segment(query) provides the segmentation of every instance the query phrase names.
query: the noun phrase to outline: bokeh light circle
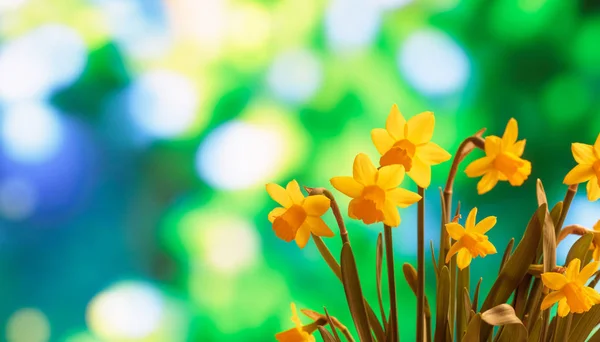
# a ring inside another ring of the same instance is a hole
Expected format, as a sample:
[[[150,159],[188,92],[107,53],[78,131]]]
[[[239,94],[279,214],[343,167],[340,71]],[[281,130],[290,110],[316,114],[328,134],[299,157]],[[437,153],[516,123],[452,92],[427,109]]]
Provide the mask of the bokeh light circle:
[[[468,57],[463,49],[447,35],[439,31],[429,30],[422,30],[412,34],[401,45],[398,56],[398,62],[401,74],[410,84],[423,94],[430,95],[445,95],[461,91],[465,86],[470,75],[470,66]]]
[[[322,81],[322,67],[320,61],[311,51],[298,49],[284,52],[277,56],[269,69],[267,79],[269,85],[273,92],[283,99],[295,103],[301,103],[307,101],[317,92]]]
[[[16,178],[10,178],[0,181],[0,216],[12,220],[21,220],[30,216],[35,209],[38,201],[38,194],[33,184],[24,179]]]
[[[326,12],[325,23],[325,32],[329,43],[335,50],[350,51],[360,49],[366,47],[373,41],[379,30],[381,19],[381,12],[374,1],[350,0],[335,0],[330,2]]]
[[[15,312],[9,319],[6,328],[6,337],[8,342],[44,342],[49,341],[51,330],[47,317],[40,310],[32,308],[24,308]]]

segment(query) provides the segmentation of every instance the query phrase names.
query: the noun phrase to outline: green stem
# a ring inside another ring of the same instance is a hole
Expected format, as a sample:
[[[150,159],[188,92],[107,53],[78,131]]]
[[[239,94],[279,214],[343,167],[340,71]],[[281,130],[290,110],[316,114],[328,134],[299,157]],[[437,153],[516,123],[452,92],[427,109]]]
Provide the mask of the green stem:
[[[422,197],[418,204],[418,233],[417,274],[418,278],[417,287],[417,327],[416,334],[418,342],[423,342],[424,338],[424,294],[425,272],[424,261],[425,257],[424,252],[425,247],[424,228],[424,189],[418,186],[418,194]]]
[[[390,339],[387,341],[399,341],[397,334],[398,330],[397,307],[396,288],[395,282],[394,261],[393,252],[392,229],[389,225],[384,225],[384,234],[386,257],[390,301],[389,329],[388,334],[392,334]]]

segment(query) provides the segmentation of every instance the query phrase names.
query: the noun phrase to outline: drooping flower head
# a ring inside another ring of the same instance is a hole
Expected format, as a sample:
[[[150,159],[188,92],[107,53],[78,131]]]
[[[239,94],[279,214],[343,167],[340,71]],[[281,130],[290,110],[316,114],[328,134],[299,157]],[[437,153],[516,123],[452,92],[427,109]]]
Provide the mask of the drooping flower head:
[[[427,188],[431,181],[431,166],[441,163],[450,159],[451,155],[438,145],[430,141],[433,134],[435,123],[435,118],[432,112],[423,112],[411,118],[407,121],[400,112],[396,104],[394,104],[387,119],[385,129],[379,128],[371,130],[371,136],[374,144],[381,155],[380,165],[385,166],[398,164],[403,166],[406,172],[415,182],[420,187]]]
[[[585,285],[588,280],[596,271],[599,263],[596,261],[590,263],[580,270],[581,263],[580,259],[575,258],[570,262],[565,271],[565,274],[554,272],[546,272],[542,274],[542,280],[545,286],[552,290],[543,300],[541,306],[541,310],[547,309],[558,301],[558,315],[562,317],[566,316],[569,312],[580,313],[586,312],[594,305],[600,303],[600,294],[592,288]]]
[[[586,187],[588,199],[591,201],[597,201],[600,197],[600,134],[599,134],[594,145],[590,145],[579,143],[572,143],[572,149],[573,157],[578,164],[567,174],[564,180],[564,183],[570,185],[586,182],[588,182]]]
[[[367,224],[382,222],[388,226],[395,227],[399,225],[401,220],[397,207],[404,208],[419,201],[421,196],[413,192],[398,187],[403,180],[405,172],[403,166],[395,164],[381,167],[378,171],[366,155],[361,153],[357,155],[354,161],[352,177],[335,177],[331,179],[331,183],[336,189],[352,198],[348,210],[349,217],[360,220]]]
[[[465,227],[455,222],[446,223],[446,228],[449,235],[456,241],[451,247],[446,257],[446,264],[450,261],[453,255],[458,253],[457,260],[457,265],[461,270],[469,266],[473,258],[478,256],[483,257],[489,254],[494,254],[497,252],[495,247],[489,240],[485,233],[495,226],[497,221],[496,217],[492,216],[487,217],[476,224],[477,208],[473,208],[470,212],[466,220]]]
[[[600,261],[600,220],[598,220],[594,226],[593,229],[593,238],[592,242],[590,246],[590,250],[593,250],[593,259],[597,261]]]
[[[524,151],[525,145],[525,139],[517,141],[518,135],[518,125],[515,119],[511,118],[508,123],[502,138],[491,135],[486,137],[485,142],[485,150],[486,156],[476,160],[467,166],[465,171],[468,177],[478,177],[483,175],[482,179],[478,182],[477,188],[479,195],[489,191],[496,185],[498,181],[507,181],[513,186],[521,186],[531,173],[531,162],[521,158]]]
[[[294,303],[291,303],[292,316],[291,319],[294,323],[295,327],[285,331],[279,333],[275,335],[276,340],[280,342],[315,342],[315,338],[312,334],[318,329],[318,325],[314,323],[304,326],[300,320],[298,316],[296,307]]]
[[[287,184],[286,189],[276,184],[270,183],[266,185],[266,189],[271,198],[277,202],[283,207],[274,208],[268,215],[268,219],[273,225],[276,236],[285,241],[289,242],[295,239],[298,246],[302,248],[306,245],[311,233],[320,236],[330,237],[334,235],[330,228],[324,222],[321,217],[330,207],[330,200],[323,195],[317,195],[305,197],[302,193],[296,180],[293,180]]]

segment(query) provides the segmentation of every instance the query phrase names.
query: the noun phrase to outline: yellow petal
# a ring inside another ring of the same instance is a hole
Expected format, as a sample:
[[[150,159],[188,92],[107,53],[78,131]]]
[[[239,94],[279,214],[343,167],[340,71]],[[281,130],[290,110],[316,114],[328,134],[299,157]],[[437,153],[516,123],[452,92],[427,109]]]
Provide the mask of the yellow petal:
[[[501,141],[502,141],[499,137],[495,136],[487,136],[485,139],[485,152],[488,157],[494,157],[501,152]]]
[[[484,240],[484,241],[479,242],[477,246],[478,246],[481,256],[484,256],[497,253],[497,251],[494,245],[488,240]]]
[[[573,168],[565,177],[563,183],[569,185],[582,183],[586,181],[595,176],[594,171],[591,165],[583,165],[579,164]]]
[[[432,137],[435,124],[435,118],[432,112],[424,112],[419,114],[418,114],[408,120],[407,125],[407,139],[414,144],[417,145],[426,143],[430,141]]]
[[[383,212],[384,216],[384,223],[389,226],[392,227],[398,227],[401,221],[400,216],[395,204],[391,201],[390,200],[386,200],[384,204]]]
[[[595,304],[599,304],[600,302],[600,294],[594,289],[590,287],[584,287],[583,290],[586,296]]]
[[[510,151],[518,157],[521,157],[524,151],[526,140],[524,139],[519,141],[518,141],[514,144],[510,150]]]
[[[492,189],[497,184],[498,180],[498,172],[494,170],[492,170],[484,175],[480,181],[478,182],[477,187],[478,192],[480,195],[486,193]]]
[[[361,196],[364,186],[356,181],[354,178],[347,176],[341,177],[335,177],[330,180],[333,187],[344,194],[352,198],[355,198]]]
[[[475,228],[476,222],[476,216],[478,211],[476,207],[474,207],[469,213],[466,220],[465,225],[466,232],[467,231],[471,231]]]
[[[464,228],[459,224],[458,223],[450,222],[445,225],[447,231],[450,237],[455,240],[459,240],[464,236],[465,232]]]
[[[600,261],[600,246],[596,246],[594,249],[593,254],[593,259],[597,261]]]
[[[475,225],[474,231],[481,234],[484,234],[496,225],[497,219],[495,216],[490,216],[485,218]]]
[[[590,277],[598,270],[598,265],[600,264],[596,261],[592,262],[591,262],[584,267],[580,272],[577,278],[578,283],[582,286],[585,285]]]
[[[508,123],[505,130],[504,134],[502,138],[502,145],[506,148],[511,147],[517,141],[518,135],[518,128],[517,121],[513,118],[511,118]]]
[[[482,175],[491,170],[493,165],[494,157],[485,157],[475,160],[468,165],[465,171],[468,177],[477,177]]]
[[[593,229],[596,231],[599,231],[600,233],[600,220],[598,220],[594,226],[593,225]]]
[[[295,204],[301,204],[304,199],[304,196],[301,191],[298,182],[295,180],[293,180],[288,183],[286,187],[286,192],[287,190],[288,194],[294,203]]]
[[[566,269],[565,274],[567,281],[574,281],[578,278],[577,277],[579,274],[581,266],[581,262],[579,258],[574,258],[576,259],[571,260]]]
[[[276,218],[284,214],[286,210],[287,209],[279,207],[274,209],[268,214],[268,218],[271,223],[273,223],[275,219]]]
[[[399,110],[397,105],[395,103],[391,109],[386,122],[386,129],[392,137],[396,140],[400,140],[404,138],[404,133],[406,122],[403,116]]]
[[[370,160],[368,156],[360,152],[356,157],[354,161],[353,168],[353,177],[360,183],[364,185],[371,185],[375,183],[376,176],[377,172],[376,168]]]
[[[330,206],[330,200],[323,195],[314,195],[312,196],[308,196],[304,201],[302,205],[308,216],[320,216],[324,214],[328,210]]]
[[[295,239],[295,240],[297,244],[301,249],[304,248],[308,241],[310,237],[310,226],[305,222],[300,228],[297,232]]]
[[[320,217],[309,216],[306,218],[306,222],[310,227],[310,231],[314,234],[318,236],[330,237],[335,236],[333,232]]]
[[[548,294],[543,300],[541,304],[541,310],[545,310],[549,308],[557,302],[562,299],[566,297],[565,296],[561,291],[556,291]]]
[[[418,157],[414,157],[412,166],[410,170],[407,174],[414,180],[416,184],[422,188],[426,188],[430,185],[431,179],[431,167],[423,162]]]
[[[290,207],[293,203],[288,193],[284,188],[277,184],[271,183],[266,184],[266,190],[272,199],[278,203],[282,206],[286,208]]]
[[[597,177],[592,177],[589,181],[586,186],[588,199],[593,202],[594,201],[598,200],[600,197],[600,188]]]
[[[541,275],[541,276],[543,284],[547,287],[551,289],[556,291],[560,290],[567,284],[567,280],[565,276],[562,274],[555,272],[546,272]]]
[[[398,187],[401,183],[404,178],[405,171],[402,165],[395,164],[382,167],[378,172],[376,184],[383,189],[390,189]]]
[[[600,159],[600,134],[599,134],[595,142],[594,146],[594,150],[597,158]]]
[[[557,309],[559,317],[564,317],[569,314],[570,310],[570,309],[567,302],[567,298],[564,298],[559,301],[558,310]]]
[[[463,243],[459,240],[453,244],[450,248],[446,256],[445,264],[449,263],[453,255],[455,254],[464,247]]]
[[[395,141],[390,135],[388,131],[380,128],[376,128],[371,131],[371,137],[374,144],[376,148],[381,155],[385,154],[393,145]]]
[[[396,188],[386,192],[386,199],[392,201],[395,205],[400,207],[405,208],[419,201],[422,197],[416,193],[402,188]]]
[[[573,143],[571,147],[574,158],[577,163],[581,164],[592,165],[597,159],[594,152],[594,146],[580,143]]]
[[[451,155],[437,144],[432,142],[429,142],[425,144],[417,147],[416,151],[416,155],[428,165],[435,165],[446,161],[450,159]]]
[[[457,261],[457,265],[461,270],[465,268],[470,265],[472,258],[472,256],[469,250],[465,248],[463,248],[458,252]]]

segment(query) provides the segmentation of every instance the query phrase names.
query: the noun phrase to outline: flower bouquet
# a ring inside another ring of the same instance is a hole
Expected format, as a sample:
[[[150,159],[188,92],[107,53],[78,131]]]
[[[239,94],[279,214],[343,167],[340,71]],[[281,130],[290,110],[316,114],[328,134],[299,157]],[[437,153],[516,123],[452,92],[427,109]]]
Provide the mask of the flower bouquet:
[[[441,211],[440,245],[436,252],[430,242],[436,286],[435,300],[431,301],[425,294],[424,190],[430,186],[432,166],[450,160],[452,156],[431,140],[436,119],[431,112],[420,113],[407,121],[394,104],[383,128],[371,130],[372,141],[381,156],[377,166],[364,154],[358,154],[354,161],[352,175],[331,178],[331,186],[349,198],[348,217],[369,224],[381,223],[383,230],[378,236],[376,266],[378,303],[372,304],[365,299],[350,240],[341,212],[332,192],[324,188],[304,187],[309,196],[304,195],[298,183],[294,179],[284,188],[275,184],[266,184],[267,193],[281,206],[274,209],[267,215],[276,236],[288,242],[294,240],[301,249],[312,239],[327,264],[342,283],[357,336],[353,336],[347,327],[326,311],[301,310],[312,322],[304,325],[298,316],[295,305],[291,303],[293,327],[274,336],[281,342],[315,341],[314,333],[318,332],[325,342],[340,341],[388,342],[399,341],[396,284],[392,238],[394,228],[402,224],[398,209],[417,204],[417,268],[407,263],[401,265],[404,278],[414,293],[417,301],[416,341],[571,341],[600,340],[600,334],[593,331],[600,322],[600,296],[594,288],[600,278],[598,268],[600,257],[600,222],[591,230],[578,225],[562,227],[579,183],[587,182],[587,194],[590,201],[600,199],[600,134],[594,145],[572,143],[573,156],[577,164],[564,178],[564,183],[569,185],[563,201],[553,205],[548,203],[541,180],[537,181],[537,207],[517,245],[513,237],[504,250],[497,277],[485,299],[480,293],[481,278],[473,290],[470,285],[470,264],[475,258],[498,252],[486,233],[495,226],[497,218],[492,216],[477,220],[477,208],[468,209],[466,219],[462,220],[460,201],[453,214],[453,184],[461,161],[470,153],[479,150],[485,155],[466,166],[465,172],[468,177],[482,177],[477,186],[479,195],[492,190],[499,181],[507,181],[513,186],[521,186],[531,173],[531,163],[522,158],[526,140],[518,140],[518,124],[513,118],[509,121],[502,137],[484,134],[485,128],[462,141],[454,157],[444,189],[440,189]],[[343,244],[339,259],[334,256],[322,238],[336,235],[321,218],[330,209],[335,217]],[[580,235],[568,253],[565,265],[556,265],[556,246],[569,234]],[[390,307],[383,306],[382,269],[387,267],[387,288],[390,300]],[[399,187],[406,175],[417,184],[417,193]],[[556,315],[551,315],[550,308],[557,303]]]

